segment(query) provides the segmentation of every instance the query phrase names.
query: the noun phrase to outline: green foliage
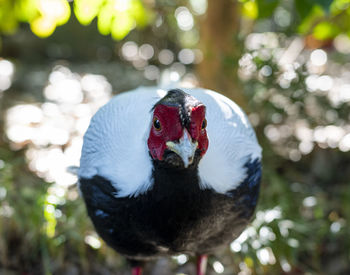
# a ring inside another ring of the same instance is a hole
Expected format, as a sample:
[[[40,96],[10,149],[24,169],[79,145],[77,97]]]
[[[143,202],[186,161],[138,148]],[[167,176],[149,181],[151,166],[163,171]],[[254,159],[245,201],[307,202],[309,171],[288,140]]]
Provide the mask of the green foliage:
[[[278,46],[270,47],[265,45],[253,50],[248,50],[241,63],[242,68],[249,76],[244,85],[252,109],[256,113],[251,115],[252,119],[257,113],[259,119],[256,123],[259,139],[264,149],[264,173],[261,199],[259,203],[259,210],[271,209],[278,204],[281,215],[269,222],[261,218],[263,212],[258,211],[256,219],[253,224],[254,231],[246,241],[248,252],[257,250],[257,240],[261,241],[259,248],[270,247],[276,257],[276,264],[266,265],[263,272],[258,260],[252,255],[254,270],[259,270],[257,274],[283,274],[278,265],[286,272],[284,266],[289,263],[288,270],[314,274],[346,274],[350,269],[348,258],[349,230],[346,225],[350,214],[348,204],[350,200],[349,183],[350,174],[343,169],[349,165],[349,152],[342,152],[338,149],[324,149],[329,146],[318,142],[313,145],[311,151],[303,152],[300,145],[307,137],[298,136],[299,129],[305,127],[313,131],[330,125],[334,128],[344,128],[343,120],[347,121],[350,114],[349,106],[345,103],[334,104],[328,94],[319,90],[311,92],[307,83],[311,71],[306,59],[302,58],[284,64],[275,56]],[[330,56],[329,67],[338,66],[339,70],[346,67],[350,60],[344,56],[342,60],[337,62]],[[340,71],[328,71],[323,73],[335,78]],[[268,240],[259,240],[259,232],[263,235],[270,232]],[[284,36],[280,34],[278,38],[280,46],[284,44]],[[335,118],[330,118],[329,113],[335,114]],[[241,259],[248,254],[244,252]],[[300,56],[306,57],[302,52]]]
[[[278,7],[286,5],[292,6],[296,13],[292,15],[296,19],[293,25],[294,30],[306,35],[311,34],[317,39],[321,40],[333,38],[340,33],[344,33],[348,34],[350,30],[350,22],[349,18],[350,10],[350,0],[296,0],[292,1],[272,0],[246,0],[241,1],[242,15],[253,20],[267,18],[272,16]],[[103,35],[111,35],[114,39],[121,40],[126,36],[136,27],[145,27],[153,21],[154,17],[154,11],[146,6],[148,2],[140,0],[129,0],[125,1],[119,0],[75,0],[72,5],[72,9],[79,22],[83,25],[90,25],[96,17],[99,32]],[[40,37],[48,37],[55,31],[56,27],[65,24],[69,19],[71,15],[71,7],[66,0],[2,0],[0,3],[0,33],[7,34],[15,33],[21,21],[29,23],[33,33]],[[175,4],[171,1],[165,5],[172,6]]]
[[[119,40],[123,39],[130,31],[136,27],[144,27],[151,21],[151,11],[146,10],[144,6],[140,0],[130,0],[126,1],[118,0],[119,1],[111,0],[79,0],[74,2],[74,13],[81,24],[86,25],[90,24],[97,17],[97,24],[99,32],[104,35],[108,35],[111,34],[114,39]]]
[[[335,38],[338,34],[343,33],[348,34],[350,29],[350,22],[349,18],[350,10],[350,0],[296,0],[292,1],[270,0],[249,0],[245,1],[242,1],[242,14],[251,19],[262,19],[270,17],[274,15],[277,8],[287,6],[290,12],[295,11],[292,15],[295,19],[290,28],[295,32],[305,35],[312,34],[316,39],[321,40],[331,39]]]
[[[75,0],[73,9],[76,17],[82,25],[89,25],[96,17],[98,20],[98,28],[101,34],[106,35],[111,33],[113,38],[117,40],[123,39],[130,31],[136,27],[144,27],[151,21],[151,11],[146,9],[140,0],[117,1],[113,0]],[[65,24],[69,19],[71,15],[71,8],[67,0],[4,0],[0,2],[0,34],[10,34],[16,31],[20,22],[24,22],[29,23],[33,33],[42,38],[50,36],[55,31],[56,27]]]
[[[2,245],[0,255],[4,264],[12,262],[9,256],[11,255],[11,245],[23,253],[13,252],[17,254],[19,262],[24,259],[28,260],[28,256],[34,262],[36,258],[40,258],[37,248],[41,246],[40,240],[42,237],[42,232],[41,230],[44,219],[42,214],[43,200],[46,188],[45,185],[38,183],[34,177],[24,168],[25,164],[21,156],[12,152],[7,148],[2,146],[0,152],[0,158],[2,161],[2,167],[0,170],[0,188],[2,195],[0,198],[0,207],[1,211],[0,218],[0,234],[7,237],[1,240],[0,244]],[[18,236],[23,236],[24,243],[18,243]]]
[[[212,257],[208,263],[212,264],[215,258],[225,266],[224,274],[252,273],[261,275],[284,274],[349,274],[350,220],[350,165],[349,154],[336,143],[331,143],[335,130],[344,129],[348,132],[350,114],[349,100],[336,102],[330,99],[339,92],[335,90],[310,89],[307,83],[314,78],[319,82],[325,77],[335,86],[347,83],[350,60],[348,53],[350,48],[348,39],[342,35],[342,54],[334,49],[326,54],[327,62],[312,69],[311,55],[315,52],[304,49],[304,38],[295,36],[295,30],[304,35],[310,35],[318,39],[331,39],[341,33],[349,33],[349,13],[350,0],[320,1],[309,0],[299,1],[259,1],[241,0],[241,4],[244,15],[259,22],[269,22],[275,33],[257,29],[257,33],[251,33],[239,63],[239,73],[244,82],[244,92],[249,102],[250,118],[263,148],[263,179],[256,217],[251,226],[230,251]],[[65,189],[61,195],[54,194],[55,184],[45,182],[28,170],[25,158],[29,151],[12,151],[6,142],[0,140],[0,273],[10,269],[17,273],[54,274],[108,274],[118,272],[123,273],[129,270],[124,259],[107,247],[96,235],[75,186]],[[160,50],[165,49],[175,56],[179,53],[182,45],[196,46],[197,40],[188,44],[187,37],[199,36],[197,27],[187,31],[179,31],[174,13],[176,6],[174,1],[166,0],[167,7],[155,7],[157,21],[163,23],[129,35],[128,41],[135,44],[137,55],[142,44],[148,43],[153,46],[154,54],[149,60],[131,59],[130,64],[134,65],[137,71],[113,54],[113,42],[111,53],[104,42],[99,44],[93,38],[100,37],[94,28],[89,28],[88,43],[81,43],[92,54],[89,61],[77,69],[76,60],[64,60],[65,68],[48,77],[48,73],[57,63],[36,67],[20,58],[14,59],[16,66],[13,88],[2,93],[2,111],[10,105],[5,99],[14,98],[13,104],[43,100],[41,93],[47,83],[55,80],[63,84],[62,74],[71,68],[75,77],[67,80],[82,83],[85,76],[91,73],[105,75],[111,82],[115,90],[124,90],[140,84],[139,78],[146,70],[135,61],[142,61],[145,67],[173,72],[178,68],[187,76],[193,77],[192,67],[176,61],[168,65],[160,64],[157,59]],[[128,12],[120,14],[112,6],[112,1],[75,0],[70,7],[82,25],[97,26],[99,33],[121,39],[130,33],[133,28],[147,25],[153,18],[146,5],[139,1],[133,1]],[[33,0],[11,1],[0,0],[0,26],[2,34],[14,32],[20,21],[34,24],[35,20],[45,17]],[[65,40],[56,40],[52,37],[41,41],[45,46],[43,52],[52,50],[52,44],[67,43],[67,37],[77,36],[76,25],[68,25],[74,28],[65,28],[60,34]],[[318,130],[329,129],[330,140],[314,141]],[[289,25],[278,25],[277,14],[282,11],[282,18],[286,13],[291,19]],[[191,260],[184,267],[169,261],[173,272],[182,272],[193,264]],[[234,58],[223,58],[228,71],[238,65]],[[107,83],[96,81],[90,97],[98,96],[98,90]],[[18,49],[27,50],[26,55],[34,54],[38,49],[15,44]],[[106,50],[110,57],[96,62],[96,52],[105,56]],[[268,262],[262,262],[259,254],[273,255]],[[282,63],[283,54],[295,57]],[[102,247],[93,246],[88,238],[97,241]],[[122,52],[123,44],[118,42],[116,52]],[[67,15],[53,25],[64,24]],[[81,108],[77,108],[75,114],[78,118]],[[55,103],[49,100],[46,107]],[[299,137],[306,132],[307,138]],[[263,7],[271,8],[262,12]],[[30,127],[39,127],[34,123]],[[1,39],[8,41],[8,36]],[[209,272],[214,272],[209,265]]]
[[[350,1],[346,0],[325,1],[321,1],[317,2],[317,5],[312,5],[312,2],[309,0],[307,1],[296,1],[297,9],[300,15],[301,20],[301,24],[299,25],[298,29],[301,34],[308,34],[312,33],[315,38],[320,40],[331,39],[342,33],[348,34],[350,26],[349,16],[350,12]],[[306,12],[308,8],[309,12]]]
[[[258,16],[259,18],[263,18],[268,17],[272,15],[275,9],[278,5],[280,1],[281,0],[257,0]]]
[[[324,40],[333,38],[340,33],[340,29],[336,25],[329,22],[321,22],[314,27],[313,34],[314,37],[319,40]]]
[[[318,22],[322,20],[324,13],[322,9],[318,6],[310,6],[310,8],[309,13],[305,13],[305,17],[302,17],[303,19],[301,23],[298,27],[298,31],[303,34],[306,34],[311,31],[310,30],[311,26],[315,23],[313,22]]]
[[[305,18],[311,13],[313,8],[315,4],[315,1],[313,0],[295,0],[295,6],[298,13],[300,17],[304,19]]]
[[[331,3],[332,5],[333,0],[317,0],[313,2],[316,2],[314,3],[319,5],[327,12],[328,12],[330,8]]]
[[[258,16],[258,8],[256,4],[256,2],[252,1],[246,1],[242,6],[242,15],[243,15],[251,19],[256,19]]]
[[[17,0],[13,1],[0,1],[0,33],[10,34],[15,32],[20,22],[25,22],[29,23],[32,30],[38,37],[46,37],[52,34],[56,27],[65,24],[68,20],[70,16],[70,8],[68,2],[65,0],[50,0],[46,1],[42,0]]]
[[[0,145],[0,158],[1,162],[0,177],[0,272],[13,269],[23,273],[33,270],[37,274],[52,274],[53,271],[61,269],[64,275],[66,257],[71,257],[80,265],[82,270],[88,266],[89,249],[84,243],[84,233],[93,230],[90,222],[87,217],[85,208],[81,200],[76,200],[77,196],[76,188],[67,191],[60,200],[53,201],[50,192],[52,184],[46,183],[33,175],[28,169],[21,152],[13,153],[5,144]],[[73,195],[75,200],[69,199]]]

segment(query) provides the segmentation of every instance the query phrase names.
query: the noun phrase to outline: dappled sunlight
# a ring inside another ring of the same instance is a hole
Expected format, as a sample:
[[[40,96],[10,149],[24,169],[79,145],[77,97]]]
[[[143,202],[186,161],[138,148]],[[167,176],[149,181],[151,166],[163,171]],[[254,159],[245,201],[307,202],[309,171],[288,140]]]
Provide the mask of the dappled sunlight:
[[[244,230],[238,238],[231,243],[230,247],[232,252],[236,253],[241,252],[246,253],[252,247],[256,253],[257,258],[262,265],[273,265],[278,261],[283,265],[286,272],[290,269],[290,265],[286,259],[282,255],[278,255],[278,260],[274,251],[278,249],[278,244],[276,247],[277,237],[278,235],[282,235],[285,243],[291,251],[295,245],[298,245],[296,239],[290,236],[290,234],[294,235],[293,231],[295,227],[294,222],[283,218],[283,214],[280,206],[263,211],[259,211],[256,213],[256,217],[251,226]],[[249,266],[240,266],[242,271],[249,270]],[[245,262],[249,262],[249,256],[246,256]]]
[[[70,190],[70,186],[77,184],[77,176],[68,171],[68,167],[79,166],[83,137],[92,116],[100,107],[109,101],[112,90],[111,85],[104,76],[95,74],[87,74],[81,75],[71,72],[69,68],[64,66],[54,66],[48,78],[48,83],[43,90],[45,103],[22,104],[16,105],[8,109],[6,113],[6,133],[13,149],[17,150],[25,148],[25,156],[30,170],[47,182],[52,183],[48,190],[43,206],[44,219],[43,230],[48,237],[53,238],[56,234],[56,227],[58,222],[62,217],[62,212],[59,208],[66,203],[66,200],[77,200],[78,192],[76,188]],[[95,249],[101,248],[101,242],[94,234],[85,236],[85,242]],[[11,216],[11,208],[2,206],[0,210],[0,216]]]
[[[192,15],[188,9],[188,8],[183,6],[178,8],[175,11],[175,15],[177,22],[179,28],[184,31],[188,31],[192,29],[194,25],[194,20]]]
[[[85,239],[85,243],[87,244],[94,249],[98,249],[100,248],[102,244],[101,241],[95,232],[92,232],[86,236]]]
[[[15,105],[6,111],[6,133],[11,143],[12,148],[18,150],[26,147],[26,156],[29,168],[46,181],[53,182],[58,186],[68,187],[77,181],[77,177],[66,171],[69,166],[79,166],[80,154],[82,146],[82,139],[92,116],[98,109],[109,101],[112,95],[112,86],[103,75],[89,74],[80,75],[71,71],[68,67],[60,65],[54,67],[48,78],[48,83],[43,90],[45,103],[23,104]],[[196,81],[194,76],[186,72],[186,67],[182,63],[176,62],[162,72],[157,66],[149,65],[144,68],[144,77],[151,80],[167,79],[164,82],[178,81],[182,78],[189,83]],[[135,42],[125,42],[122,48],[122,56],[131,61],[142,59],[146,61],[154,56],[154,49],[148,44],[144,44],[139,47]],[[189,50],[193,54],[188,57],[189,53],[179,53],[184,63],[188,63],[188,58],[192,58],[191,62],[194,62],[194,53]],[[164,53],[172,55],[171,51]]]
[[[0,153],[0,266],[4,261],[16,271],[22,260],[31,267],[21,273],[29,273],[42,265],[40,272],[58,274],[76,273],[76,269],[85,274],[107,274],[117,270],[123,273],[127,268],[124,260],[109,249],[95,231],[87,217],[76,183],[84,135],[94,114],[116,94],[141,86],[158,85],[165,89],[175,86],[194,87],[202,85],[232,97],[247,114],[263,150],[263,174],[260,198],[254,219],[225,252],[220,252],[208,260],[210,274],[237,274],[242,275],[294,273],[316,274],[321,273],[348,274],[350,257],[348,250],[349,214],[350,90],[350,72],[349,1],[338,0],[328,1],[227,1],[229,15],[216,31],[218,20],[211,12],[221,5],[213,0],[191,0],[187,2],[140,0],[6,0],[0,2],[3,18],[0,22],[0,97],[2,105],[4,130]],[[168,264],[174,272],[192,274],[195,263],[190,255],[180,254],[172,257]],[[18,257],[18,262],[7,256],[6,244],[20,254],[26,251],[40,260]],[[159,90],[158,95],[163,96],[165,90]],[[225,19],[226,8],[220,15]]]
[[[120,47],[120,57],[131,63],[135,69],[143,71],[144,77],[149,80],[155,81],[161,85],[169,85],[172,83],[181,82],[182,80],[187,83],[192,82],[194,84],[198,82],[195,75],[194,76],[188,66],[200,63],[203,59],[203,55],[200,49],[195,49],[185,48],[176,53],[169,49],[159,49],[149,44],[143,44],[139,46],[135,41],[127,41]],[[153,65],[155,63],[158,65]]]
[[[51,35],[54,31],[57,25],[58,26],[66,23],[70,17],[70,8],[68,2],[64,0],[41,0],[28,4],[36,6],[37,11],[40,16],[33,18],[31,22],[31,28],[34,33],[40,37],[47,37]]]
[[[88,25],[97,17],[97,26],[100,33],[107,35],[111,34],[114,39],[119,40],[123,39],[132,30],[137,26],[142,27],[146,26],[149,22],[151,17],[150,16],[151,11],[146,9],[142,1],[138,0],[114,0],[102,1],[98,0],[94,1],[88,0],[78,0],[74,2],[74,11],[77,18],[81,24]]]
[[[11,84],[12,84],[12,80],[14,73],[15,68],[13,63],[8,60],[0,58],[0,96],[2,92],[10,88]]]
[[[324,110],[317,104],[316,97],[323,97],[331,107],[349,103],[348,87],[350,84],[346,68],[348,64],[339,65],[343,73],[340,74],[330,69],[335,62],[325,50],[317,49],[312,51],[305,49],[296,37],[289,45],[278,33],[253,34],[246,39],[246,51],[238,61],[240,78],[248,83],[263,84],[254,87],[255,95],[251,97],[253,103],[269,102],[274,110],[264,115],[254,112],[249,115],[250,122],[256,127],[263,125],[263,134],[273,146],[273,150],[281,156],[294,162],[300,162],[304,156],[312,154],[316,147],[338,149],[344,152],[350,151],[350,124],[346,121],[339,121],[337,112],[331,109]],[[30,170],[50,184],[45,197],[43,211],[45,219],[43,230],[48,238],[54,237],[57,232],[57,224],[64,216],[60,208],[68,202],[76,200],[79,195],[77,190],[70,187],[77,182],[77,177],[66,169],[72,166],[78,166],[84,135],[93,114],[112,97],[112,85],[102,74],[76,73],[67,66],[58,65],[53,67],[43,91],[44,102],[17,104],[6,111],[6,134],[12,148],[16,150],[25,149],[25,156]],[[301,247],[299,222],[288,218],[280,206],[257,211],[255,220],[239,237],[230,244],[231,253],[242,255],[238,274],[253,274],[255,263],[265,266],[274,266],[278,264],[284,272],[290,272],[293,264],[288,257],[288,253]],[[166,48],[160,49],[150,44],[127,41],[120,46],[119,56],[143,74],[144,78],[161,83],[179,82],[189,86],[195,85],[198,81],[190,66],[201,61],[204,55],[197,49],[183,48],[177,52]],[[320,202],[317,196],[309,194],[303,198],[298,208],[305,219],[312,219]],[[103,248],[103,242],[94,231],[86,231],[82,240],[95,251]],[[330,222],[327,230],[333,234],[340,234],[346,225],[346,220],[333,214],[329,218]],[[231,268],[217,259],[209,263],[216,274],[224,274]],[[11,80],[15,70],[14,65],[8,61],[2,64],[8,69],[2,70],[0,61],[0,72]],[[3,205],[0,210],[0,216],[11,217],[15,211],[10,205]],[[178,265],[185,266],[190,260],[187,255],[182,254],[172,258]],[[310,119],[318,117],[324,113],[324,120],[319,124],[310,123]],[[0,198],[6,196],[7,189],[0,189]],[[279,254],[279,245],[283,245],[285,254]],[[297,192],[298,182],[290,187]],[[305,103],[303,111],[298,104],[303,101]],[[255,251],[252,256],[248,251]],[[306,96],[299,100],[300,95]]]
[[[223,265],[220,261],[214,261],[212,265],[215,272],[219,274],[223,273],[225,269]]]
[[[322,67],[322,66],[326,65],[327,61],[327,53],[323,50],[319,49],[315,49],[317,50],[312,51],[310,56],[310,60],[312,64],[312,66],[318,67]],[[311,70],[310,68],[309,70]]]
[[[177,261],[178,264],[183,265],[187,262],[189,258],[188,256],[184,254],[180,254],[180,255],[172,257],[173,259]]]
[[[79,166],[81,148],[83,143],[82,138],[89,124],[91,116],[103,105],[111,98],[111,86],[103,76],[88,74],[81,76],[70,71],[67,67],[61,66],[55,66],[49,76],[49,82],[43,92],[46,102],[42,103],[16,105],[8,110],[6,116],[6,133],[14,149],[26,148],[26,156],[29,168],[46,181],[56,183],[51,187],[60,190],[76,183],[77,178],[66,170],[70,166]],[[50,199],[55,195],[55,191],[51,191]]]
[[[302,156],[310,154],[317,144],[320,148],[338,148],[345,153],[350,150],[348,141],[350,132],[350,122],[337,119],[337,113],[331,110],[325,111],[319,101],[323,99],[327,100],[330,107],[339,107],[343,104],[350,104],[350,80],[347,69],[350,63],[339,63],[334,60],[330,60],[326,51],[322,49],[309,50],[305,48],[304,42],[297,37],[288,42],[279,33],[252,33],[247,36],[245,43],[247,51],[239,60],[239,75],[242,80],[247,82],[255,79],[262,84],[270,83],[272,78],[276,79],[274,83],[275,87],[268,89],[261,85],[253,99],[257,104],[262,100],[268,100],[277,110],[268,118],[264,118],[271,121],[264,127],[264,134],[275,146],[275,151],[281,155],[295,161],[301,160]],[[322,123],[311,124],[310,120],[323,115],[326,116]],[[302,97],[305,91],[310,92]],[[255,123],[253,119],[253,124],[258,125],[259,121]]]

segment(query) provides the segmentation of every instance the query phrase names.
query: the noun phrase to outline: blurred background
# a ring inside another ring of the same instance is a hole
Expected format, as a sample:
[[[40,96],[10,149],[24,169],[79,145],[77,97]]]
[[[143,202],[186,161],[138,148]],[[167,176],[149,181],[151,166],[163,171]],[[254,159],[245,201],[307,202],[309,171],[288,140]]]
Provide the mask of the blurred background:
[[[66,172],[66,166],[79,165],[82,137],[93,114],[115,94],[140,86],[178,82],[186,86],[200,86],[216,90],[235,100],[247,113],[264,151],[262,189],[256,216],[249,227],[227,249],[209,258],[208,274],[350,274],[350,0],[186,0],[0,0],[0,270],[0,274],[128,274],[129,268],[125,260],[105,245],[94,231],[76,187],[76,177]],[[183,255],[169,259],[162,259],[146,266],[148,274],[194,273],[194,260]]]

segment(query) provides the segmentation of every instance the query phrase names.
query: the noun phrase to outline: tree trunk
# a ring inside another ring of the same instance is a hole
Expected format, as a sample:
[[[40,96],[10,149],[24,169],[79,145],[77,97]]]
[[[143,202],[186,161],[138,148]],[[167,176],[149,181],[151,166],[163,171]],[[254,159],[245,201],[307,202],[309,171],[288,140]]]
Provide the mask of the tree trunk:
[[[240,26],[239,27],[240,20],[239,5],[237,1],[229,0],[208,0],[208,7],[207,12],[200,22],[200,30],[201,34],[200,47],[203,53],[204,57],[203,61],[197,66],[196,71],[199,78],[200,85],[205,88],[216,90],[234,100],[239,106],[246,107],[245,98],[237,76],[238,60],[241,53],[241,48],[238,37]]]

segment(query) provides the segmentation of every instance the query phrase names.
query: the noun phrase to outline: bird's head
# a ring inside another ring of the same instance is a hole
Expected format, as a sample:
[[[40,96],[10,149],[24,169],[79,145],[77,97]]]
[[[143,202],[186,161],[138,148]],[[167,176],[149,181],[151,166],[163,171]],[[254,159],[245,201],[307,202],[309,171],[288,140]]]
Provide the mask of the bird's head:
[[[207,122],[205,116],[206,110],[205,105],[193,97],[178,89],[174,90],[170,90],[166,96],[156,103],[152,109],[153,113],[152,122],[148,140],[148,146],[150,154],[154,160],[162,161],[172,166],[182,167],[186,168],[196,163],[199,158],[205,154],[208,148],[208,139],[206,129]]]

